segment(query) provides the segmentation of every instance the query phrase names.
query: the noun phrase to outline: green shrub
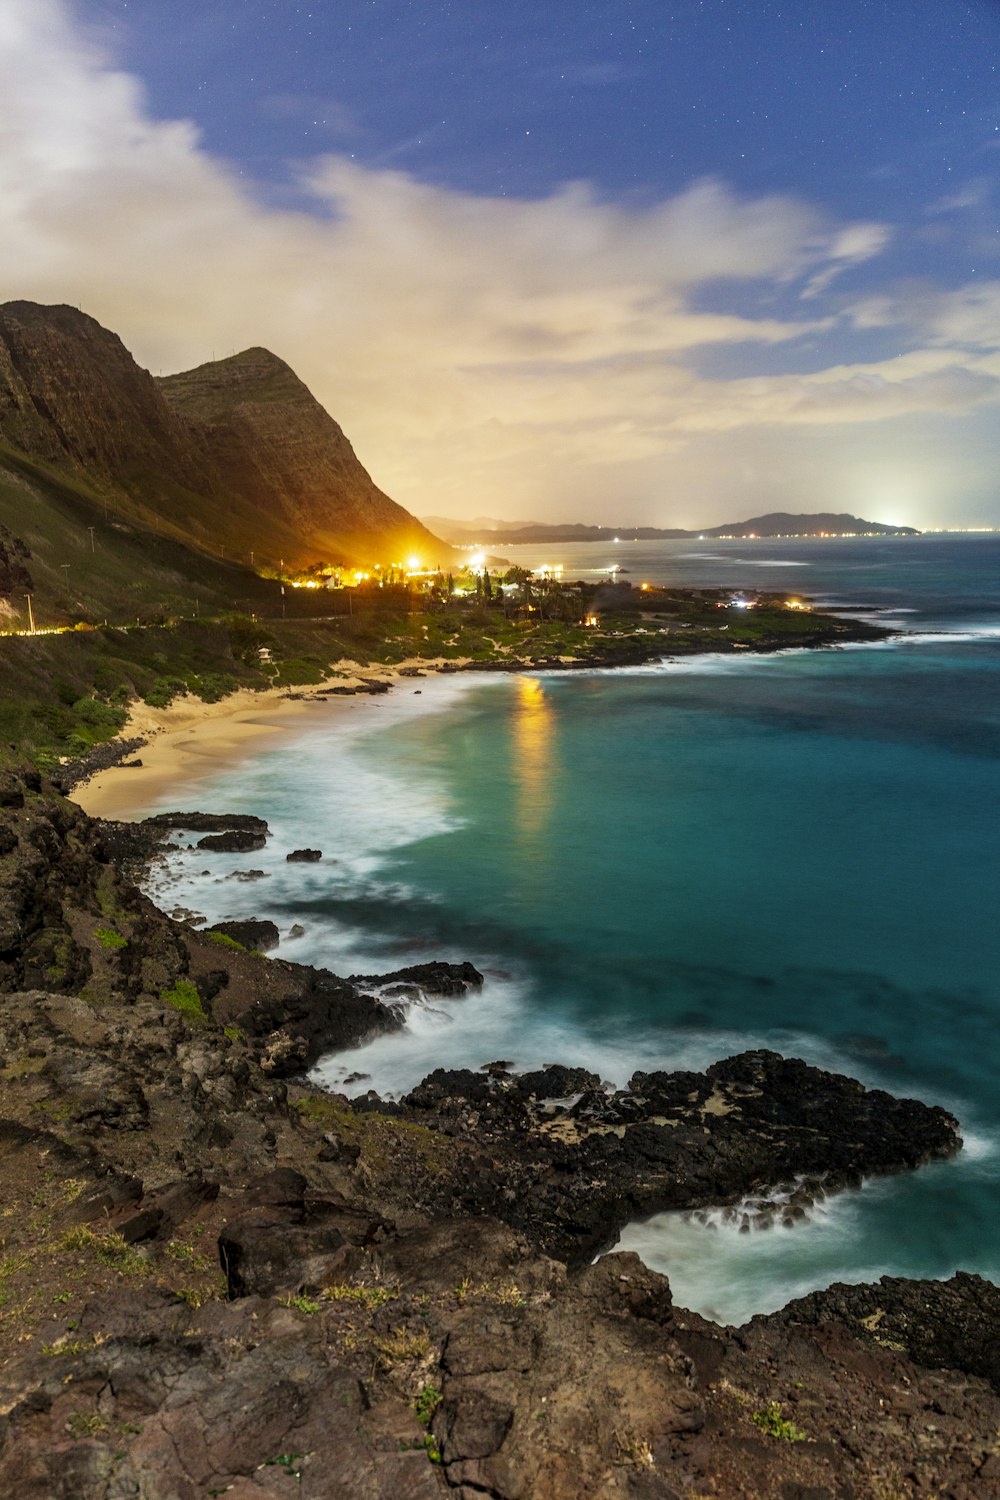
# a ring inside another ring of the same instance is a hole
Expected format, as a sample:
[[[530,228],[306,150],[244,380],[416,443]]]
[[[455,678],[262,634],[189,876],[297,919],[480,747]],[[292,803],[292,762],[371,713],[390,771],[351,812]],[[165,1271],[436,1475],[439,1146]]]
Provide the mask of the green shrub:
[[[112,930],[98,927],[94,932],[94,937],[103,948],[110,950],[122,949],[128,945],[128,940]]]
[[[190,1021],[204,1022],[208,1019],[200,996],[194,984],[187,980],[179,979],[170,987],[161,991],[160,999],[174,1007]]]
[[[188,692],[187,685],[182,679],[175,677],[161,677],[156,679],[151,688],[145,693],[144,700],[146,704],[155,708],[167,708],[177,696]]]
[[[784,1418],[778,1403],[772,1400],[763,1412],[755,1412],[752,1417],[753,1422],[765,1433],[774,1437],[792,1442],[806,1441],[806,1434],[792,1422]]]
[[[306,656],[290,659],[279,664],[275,681],[280,684],[293,686],[318,684],[324,680],[326,673],[325,665],[317,657]]]
[[[191,686],[192,691],[205,702],[216,702],[236,691],[239,683],[233,674],[208,672],[194,679]]]

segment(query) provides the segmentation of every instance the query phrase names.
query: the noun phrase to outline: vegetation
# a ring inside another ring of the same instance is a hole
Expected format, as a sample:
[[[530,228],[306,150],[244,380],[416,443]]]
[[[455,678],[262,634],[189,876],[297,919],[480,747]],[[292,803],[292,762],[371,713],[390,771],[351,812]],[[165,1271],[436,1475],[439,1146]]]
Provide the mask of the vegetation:
[[[419,1392],[414,1404],[417,1418],[423,1428],[429,1429],[433,1417],[443,1398],[441,1392],[432,1384],[426,1384]]]
[[[94,928],[94,937],[102,947],[108,950],[119,950],[128,946],[128,939],[109,929],[101,928]]]
[[[752,1421],[765,1433],[776,1438],[792,1442],[806,1441],[806,1434],[791,1421],[783,1417],[779,1404],[772,1400],[763,1411],[753,1413]]]
[[[741,649],[792,643],[843,627],[806,609],[790,609],[782,595],[735,602],[728,591],[633,587],[628,583],[562,583],[512,568],[503,576],[466,573],[409,578],[391,568],[352,588],[285,587],[277,581],[106,514],[103,502],[81,479],[58,473],[0,446],[0,521],[28,542],[35,624],[64,632],[0,637],[0,757],[28,757],[47,770],[61,758],[78,759],[123,730],[130,701],[164,709],[186,694],[214,703],[238,688],[320,685],[342,661],[390,665],[408,659],[550,665],[566,660],[612,663],[707,649]],[[27,598],[15,590],[10,597],[9,624],[27,627]],[[318,565],[300,580],[318,585],[331,570]]]
[[[171,986],[161,991],[160,999],[175,1008],[188,1020],[197,1023],[206,1023],[208,1019],[200,996],[194,984],[187,980],[179,979]]]

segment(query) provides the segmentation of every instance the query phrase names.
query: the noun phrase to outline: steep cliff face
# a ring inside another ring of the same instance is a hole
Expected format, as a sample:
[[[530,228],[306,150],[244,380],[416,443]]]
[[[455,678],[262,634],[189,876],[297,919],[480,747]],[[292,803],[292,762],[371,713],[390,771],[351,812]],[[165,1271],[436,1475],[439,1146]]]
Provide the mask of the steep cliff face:
[[[311,555],[367,561],[397,561],[415,553],[429,566],[449,552],[427,529],[375,485],[340,428],[286,363],[263,348],[255,348],[157,382],[169,404],[201,434],[205,445],[225,475],[226,485],[270,522],[279,522],[299,537]]]
[[[301,565],[318,560],[359,562],[394,561],[414,552],[429,564],[447,560],[450,551],[373,483],[339,427],[284,362],[260,348],[159,381],[138,366],[119,338],[77,308],[13,302],[0,305],[0,443],[86,481],[121,517],[232,557]]]
[[[16,536],[5,526],[0,523],[0,604],[12,594],[21,590],[31,590],[33,585],[31,575],[26,565],[32,554],[22,539]]]
[[[72,466],[127,492],[132,484],[140,484],[151,497],[178,485],[196,491],[213,486],[196,438],[163,399],[152,377],[137,365],[119,338],[87,315],[69,306],[44,307],[28,302],[12,302],[0,306],[0,433],[13,447],[54,464]]]

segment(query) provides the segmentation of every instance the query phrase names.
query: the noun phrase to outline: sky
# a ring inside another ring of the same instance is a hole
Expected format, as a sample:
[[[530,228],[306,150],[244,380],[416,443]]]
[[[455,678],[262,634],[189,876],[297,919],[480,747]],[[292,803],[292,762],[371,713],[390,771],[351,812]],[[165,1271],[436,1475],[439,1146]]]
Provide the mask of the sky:
[[[76,304],[114,330],[145,367],[164,374],[260,344],[287,360],[342,426],[377,483],[415,514],[702,527],[774,510],[835,510],[917,527],[1000,525],[1000,0],[432,0],[0,0],[0,298]]]

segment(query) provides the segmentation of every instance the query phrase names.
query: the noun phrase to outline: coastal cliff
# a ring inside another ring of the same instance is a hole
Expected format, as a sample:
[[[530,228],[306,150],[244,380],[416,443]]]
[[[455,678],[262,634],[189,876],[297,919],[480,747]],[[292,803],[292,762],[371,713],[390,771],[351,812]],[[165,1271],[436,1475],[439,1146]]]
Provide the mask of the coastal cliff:
[[[209,1493],[373,1497],[616,1497],[757,1496],[770,1500],[933,1493],[958,1499],[1000,1494],[998,1370],[983,1330],[995,1324],[1000,1293],[977,1277],[829,1290],[733,1331],[673,1306],[668,1282],[628,1254],[589,1260],[632,1213],[754,1199],[778,1215],[869,1172],[906,1169],[958,1149],[958,1124],[947,1114],[765,1052],[744,1053],[698,1073],[639,1073],[616,1095],[575,1070],[435,1074],[398,1104],[371,1097],[352,1103],[300,1081],[311,1058],[400,1023],[391,1001],[399,985],[476,987],[472,966],[437,965],[351,980],[275,960],[165,916],[128,881],[126,866],[149,857],[185,816],[138,828],[93,822],[30,770],[0,783],[0,1044],[2,1051],[0,1285],[0,1489],[28,1500],[128,1495],[191,1500]],[[228,822],[201,814],[199,830]]]
[[[255,348],[193,370],[160,379],[157,383],[169,406],[193,428],[225,477],[227,489],[239,497],[256,519],[256,527],[243,544],[273,550],[271,528],[275,525],[290,536],[288,561],[301,560],[304,552],[335,560],[344,557],[371,564],[391,554],[401,560],[415,553],[428,565],[446,564],[452,550],[374,485],[343,432],[287,364],[265,349]]]
[[[447,563],[452,551],[374,485],[340,428],[285,363],[261,348],[160,380],[139,366],[117,336],[77,308],[18,301],[0,305],[0,444],[83,487],[80,493],[102,503],[94,518],[109,516],[211,551],[269,563],[300,567],[316,561],[365,562],[419,552],[428,563]]]

